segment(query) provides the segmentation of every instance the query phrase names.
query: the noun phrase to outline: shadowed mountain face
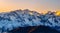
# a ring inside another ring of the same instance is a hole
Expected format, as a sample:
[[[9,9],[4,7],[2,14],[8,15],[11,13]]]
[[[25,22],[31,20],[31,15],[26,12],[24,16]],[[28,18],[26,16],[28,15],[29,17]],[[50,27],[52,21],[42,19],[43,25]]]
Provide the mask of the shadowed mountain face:
[[[23,27],[17,28],[13,30],[9,31],[9,33],[60,33],[60,32],[56,31],[58,30],[52,29],[50,27],[42,26],[29,26],[27,27]]]
[[[39,26],[42,25],[40,26],[50,27],[50,29],[55,29],[55,30],[60,32],[60,16],[56,16],[54,12],[47,12],[49,13],[42,15],[44,14],[40,14],[37,12],[31,11],[27,9],[25,10],[16,10],[11,12],[5,13],[0,13],[0,32],[2,33],[3,31],[3,33],[13,30],[17,28],[22,27],[23,30],[24,27],[33,26],[31,27],[35,26]],[[42,29],[43,29],[43,28],[42,27]],[[37,32],[38,32],[38,31],[37,30]]]

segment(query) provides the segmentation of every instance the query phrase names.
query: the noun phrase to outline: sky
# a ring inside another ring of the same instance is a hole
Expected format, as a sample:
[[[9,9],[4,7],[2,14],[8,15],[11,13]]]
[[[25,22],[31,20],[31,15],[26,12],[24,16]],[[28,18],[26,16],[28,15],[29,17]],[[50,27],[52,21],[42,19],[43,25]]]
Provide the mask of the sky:
[[[21,9],[24,10],[22,9],[27,9],[39,12],[49,11],[53,11],[60,10],[60,0],[0,0],[0,12],[8,12],[14,10]]]

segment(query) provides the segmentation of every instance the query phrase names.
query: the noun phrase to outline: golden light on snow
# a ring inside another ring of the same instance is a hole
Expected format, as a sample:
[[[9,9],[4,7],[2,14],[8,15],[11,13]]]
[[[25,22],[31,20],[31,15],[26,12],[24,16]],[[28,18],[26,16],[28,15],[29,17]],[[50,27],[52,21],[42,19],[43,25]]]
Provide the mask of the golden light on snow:
[[[60,16],[60,11],[56,11],[55,15],[58,16]]]

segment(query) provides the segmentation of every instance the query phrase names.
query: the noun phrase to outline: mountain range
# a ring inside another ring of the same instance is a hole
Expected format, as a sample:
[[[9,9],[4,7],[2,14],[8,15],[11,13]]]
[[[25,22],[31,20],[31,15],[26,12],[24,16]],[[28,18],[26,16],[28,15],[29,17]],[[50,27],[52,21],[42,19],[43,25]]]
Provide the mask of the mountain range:
[[[60,32],[60,16],[56,16],[55,13],[56,12],[50,12],[49,10],[49,12],[45,14],[41,14],[35,11],[31,11],[27,9],[23,10],[17,10],[9,12],[0,13],[0,32],[4,32],[4,33],[12,30],[17,28],[22,27],[35,26],[41,26],[39,25],[44,26],[45,26],[49,27],[53,29],[55,29]]]

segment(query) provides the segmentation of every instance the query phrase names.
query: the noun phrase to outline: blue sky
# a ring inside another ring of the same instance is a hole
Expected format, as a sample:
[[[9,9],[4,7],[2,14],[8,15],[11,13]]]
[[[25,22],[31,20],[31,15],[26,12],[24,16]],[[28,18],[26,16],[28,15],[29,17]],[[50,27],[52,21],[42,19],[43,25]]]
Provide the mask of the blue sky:
[[[51,11],[60,10],[60,0],[0,0],[0,6],[1,4],[0,9],[2,11],[9,11],[7,10],[11,11],[10,10],[22,9],[26,9],[35,10],[39,12],[40,11]]]

